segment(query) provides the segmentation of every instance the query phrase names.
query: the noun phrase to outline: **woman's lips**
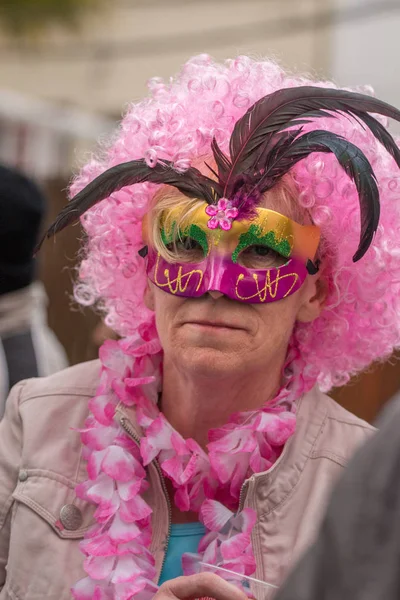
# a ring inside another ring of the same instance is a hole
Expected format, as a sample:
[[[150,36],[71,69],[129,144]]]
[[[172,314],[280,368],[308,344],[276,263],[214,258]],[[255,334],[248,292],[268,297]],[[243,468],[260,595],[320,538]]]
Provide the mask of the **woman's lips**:
[[[223,329],[238,330],[242,330],[245,328],[232,324],[223,322],[203,321],[187,321],[185,324],[212,329]]]

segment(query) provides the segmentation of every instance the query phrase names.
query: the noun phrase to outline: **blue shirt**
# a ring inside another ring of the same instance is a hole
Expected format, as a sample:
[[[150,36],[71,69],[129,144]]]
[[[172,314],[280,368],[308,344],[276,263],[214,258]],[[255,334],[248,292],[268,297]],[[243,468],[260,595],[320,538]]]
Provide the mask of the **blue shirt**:
[[[160,577],[159,585],[167,581],[183,574],[181,560],[183,554],[188,552],[193,553],[197,553],[199,543],[206,531],[204,526],[199,522],[192,523],[172,524],[171,529],[168,547],[164,563]]]

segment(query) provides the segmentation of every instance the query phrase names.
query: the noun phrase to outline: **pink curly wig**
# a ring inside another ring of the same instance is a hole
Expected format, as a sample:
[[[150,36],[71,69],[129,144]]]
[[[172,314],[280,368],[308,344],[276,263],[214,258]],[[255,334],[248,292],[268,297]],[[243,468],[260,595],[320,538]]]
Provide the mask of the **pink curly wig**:
[[[360,237],[360,218],[358,196],[355,186],[332,155],[313,153],[291,170],[298,192],[298,201],[321,229],[322,273],[328,284],[328,294],[324,311],[316,321],[296,326],[292,339],[298,348],[305,388],[317,382],[323,390],[346,383],[350,377],[377,360],[387,358],[400,343],[400,174],[393,159],[370,132],[354,119],[344,116],[337,118],[323,118],[310,128],[321,128],[341,135],[361,148],[371,163],[379,185],[381,208],[380,224],[371,246],[363,259],[356,263],[351,262]],[[160,159],[173,160],[176,169],[185,171],[199,156],[209,155],[212,137],[225,152],[234,124],[256,100],[279,89],[308,85],[335,88],[334,84],[288,75],[272,61],[256,61],[244,56],[218,64],[205,54],[187,61],[178,76],[167,83],[156,77],[149,82],[150,96],[141,102],[130,106],[115,136],[100,158],[91,160],[82,170],[71,187],[71,195],[75,194],[102,172],[117,164],[144,157],[150,167]],[[76,300],[85,305],[97,304],[106,314],[106,323],[123,336],[131,335],[153,323],[153,314],[144,307],[143,297],[146,281],[144,263],[137,251],[143,246],[141,221],[158,186],[144,182],[119,191],[87,212],[82,219],[88,239],[75,290]]]

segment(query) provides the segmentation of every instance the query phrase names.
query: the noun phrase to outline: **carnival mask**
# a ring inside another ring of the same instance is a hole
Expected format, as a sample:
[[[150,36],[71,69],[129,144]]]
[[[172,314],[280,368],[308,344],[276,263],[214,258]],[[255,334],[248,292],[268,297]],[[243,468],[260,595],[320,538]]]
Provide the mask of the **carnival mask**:
[[[255,218],[236,221],[229,202],[221,200],[216,214],[210,214],[207,203],[203,203],[187,216],[181,207],[166,212],[161,218],[160,238],[166,252],[158,252],[149,242],[146,257],[146,268],[149,279],[159,288],[170,294],[187,297],[199,297],[210,291],[218,291],[234,300],[247,303],[264,303],[281,300],[297,291],[304,282],[308,272],[314,274],[318,270],[313,263],[320,238],[319,228],[312,225],[300,225],[280,213],[264,208],[257,208]],[[148,243],[147,227],[144,223],[144,237]]]

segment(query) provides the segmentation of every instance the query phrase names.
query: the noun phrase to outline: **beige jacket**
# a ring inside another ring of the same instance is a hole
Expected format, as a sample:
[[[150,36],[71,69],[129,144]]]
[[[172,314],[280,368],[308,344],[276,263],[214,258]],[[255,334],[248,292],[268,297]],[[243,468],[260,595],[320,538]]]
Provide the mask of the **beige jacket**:
[[[94,394],[98,380],[99,362],[94,361],[73,367],[44,379],[27,380],[15,386],[8,400],[6,415],[0,426],[0,600],[66,600],[70,598],[70,586],[84,575],[79,542],[93,522],[94,507],[75,497],[75,485],[87,478],[78,428],[82,428],[88,413],[88,401]],[[325,507],[330,489],[357,446],[371,434],[373,428],[346,411],[325,395],[314,389],[299,401],[297,431],[287,444],[279,461],[267,472],[252,476],[245,485],[244,505],[255,508],[259,517],[252,538],[257,564],[257,578],[278,585],[291,563],[313,538]],[[168,531],[168,505],[157,466],[154,462],[147,468],[150,486],[146,499],[153,508],[153,548],[159,573],[162,566]],[[129,433],[140,436],[132,410],[121,406],[115,416]],[[64,528],[58,528],[61,520]]]

